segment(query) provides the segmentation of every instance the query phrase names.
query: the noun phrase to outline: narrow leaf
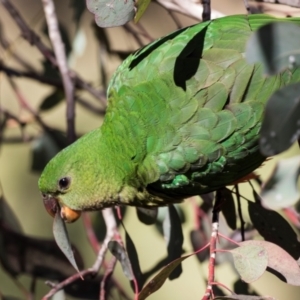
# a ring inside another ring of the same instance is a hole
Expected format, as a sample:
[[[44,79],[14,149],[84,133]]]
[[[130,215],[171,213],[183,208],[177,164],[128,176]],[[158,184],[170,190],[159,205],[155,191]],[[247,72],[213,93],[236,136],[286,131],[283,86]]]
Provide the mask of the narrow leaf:
[[[273,94],[267,104],[264,118],[261,130],[260,141],[260,149],[262,153],[267,156],[271,156],[279,153],[289,148],[298,138],[300,134],[300,83],[294,83],[280,89]],[[280,116],[280,123],[278,119]]]
[[[171,262],[176,259],[180,257],[183,251],[182,252],[183,239],[183,235],[181,223],[176,208],[172,205],[168,205],[168,212],[163,223],[163,230],[165,239],[167,243],[168,257],[168,261]],[[182,272],[182,268],[180,263],[177,268],[170,274],[169,279],[171,280],[179,277]]]
[[[134,18],[134,22],[137,23],[144,13],[149,5],[151,1],[152,0],[137,0],[135,3],[137,9],[136,14]]]
[[[144,284],[143,274],[140,267],[138,253],[132,240],[130,236],[124,226],[123,224],[123,226],[125,233],[126,249],[128,254],[131,266],[134,276],[137,281],[139,290],[141,290],[141,289]]]
[[[134,278],[133,272],[132,271],[131,264],[125,249],[121,244],[116,241],[110,241],[108,244],[108,248],[111,252],[118,260],[121,264],[123,272],[125,275],[129,280],[133,280]]]
[[[143,289],[140,293],[138,299],[138,300],[142,300],[145,299],[160,288],[164,283],[165,281],[170,275],[174,270],[174,269],[180,265],[182,261],[189,257],[193,255],[194,254],[189,254],[191,255],[184,256],[177,259],[170,263],[161,270]]]
[[[280,160],[276,165],[270,177],[263,186],[260,195],[262,200],[262,204],[265,208],[276,210],[292,206],[298,202],[300,198],[300,194],[297,183],[299,174],[300,160],[300,155],[291,158],[285,159]]]
[[[65,255],[71,264],[75,269],[79,274],[79,270],[78,268],[75,260],[74,255],[70,242],[68,234],[65,223],[61,217],[59,208],[55,215],[53,225],[53,232],[55,240],[57,244],[61,250]]]
[[[221,210],[229,227],[233,230],[234,230],[237,228],[236,221],[237,219],[235,205],[234,199],[230,190],[226,188],[223,188],[218,191],[217,196],[219,193],[222,198],[223,198],[221,204],[222,202]]]
[[[283,70],[283,69],[300,65],[300,27],[287,21],[283,22],[271,23],[261,27],[251,36],[248,42],[246,50],[246,57],[249,63],[255,63],[259,62],[263,64],[266,74],[271,75],[277,73]]]

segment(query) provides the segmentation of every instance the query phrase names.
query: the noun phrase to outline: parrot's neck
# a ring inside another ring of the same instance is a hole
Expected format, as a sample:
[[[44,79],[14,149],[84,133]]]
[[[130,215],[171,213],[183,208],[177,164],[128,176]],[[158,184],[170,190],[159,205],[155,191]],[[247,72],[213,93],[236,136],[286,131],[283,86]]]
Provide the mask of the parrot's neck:
[[[148,174],[150,174],[147,168],[141,169],[144,164],[145,157],[138,158],[139,153],[139,149],[133,148],[129,139],[125,139],[113,130],[111,131],[105,125],[87,134],[86,143],[89,143],[84,146],[86,158],[84,163],[87,164],[91,174],[97,174],[92,183],[89,183],[89,193],[91,196],[89,200],[85,201],[83,209],[88,210],[100,209],[111,206],[124,204],[129,205],[142,205],[154,201],[146,189],[148,177],[144,175],[146,169]],[[94,153],[99,153],[98,157],[94,157]]]

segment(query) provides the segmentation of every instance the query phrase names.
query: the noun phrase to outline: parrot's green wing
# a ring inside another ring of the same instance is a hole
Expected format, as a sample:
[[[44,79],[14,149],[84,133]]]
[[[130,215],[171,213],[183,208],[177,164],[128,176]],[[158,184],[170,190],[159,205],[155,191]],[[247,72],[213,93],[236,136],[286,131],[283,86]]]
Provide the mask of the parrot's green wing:
[[[274,91],[287,84],[300,80],[300,69],[285,71],[279,75],[267,78],[263,76],[261,65],[247,65],[244,55],[246,43],[253,30],[268,22],[279,20],[265,15],[232,16],[207,22],[180,30],[149,45],[129,57],[119,68],[112,79],[109,89],[110,102],[105,121],[125,139],[129,140],[134,158],[139,164],[138,175],[144,184],[149,184],[148,189],[153,193],[182,197],[211,191],[228,184],[248,174],[260,165],[264,159],[258,151],[258,135],[266,102]],[[299,23],[300,19],[288,19]],[[116,121],[121,123],[116,127]]]

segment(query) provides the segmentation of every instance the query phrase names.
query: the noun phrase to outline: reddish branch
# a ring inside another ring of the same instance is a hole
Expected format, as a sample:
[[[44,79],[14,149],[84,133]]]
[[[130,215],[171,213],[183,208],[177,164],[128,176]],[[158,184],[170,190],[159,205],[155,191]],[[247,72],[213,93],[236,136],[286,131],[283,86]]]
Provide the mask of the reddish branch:
[[[205,293],[203,297],[202,296],[202,300],[208,300],[211,298],[212,292],[212,285],[214,284],[215,266],[215,262],[216,250],[218,235],[218,229],[219,223],[217,222],[213,222],[212,225],[212,230],[210,242],[210,253],[208,269],[208,281]]]

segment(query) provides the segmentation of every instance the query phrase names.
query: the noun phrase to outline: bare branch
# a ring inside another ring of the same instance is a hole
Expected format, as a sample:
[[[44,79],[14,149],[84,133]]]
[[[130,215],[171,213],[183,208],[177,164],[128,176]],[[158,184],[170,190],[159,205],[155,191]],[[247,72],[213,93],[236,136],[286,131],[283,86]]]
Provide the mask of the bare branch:
[[[300,0],[253,0],[251,1],[260,2],[276,4],[280,4],[289,6],[296,7],[300,8]]]
[[[55,8],[54,4],[52,0],[42,0],[45,15],[48,27],[49,32],[49,36],[52,43],[57,61],[59,70],[62,77],[63,84],[66,97],[67,108],[66,112],[67,124],[67,139],[70,144],[76,139],[75,130],[75,113],[74,90],[74,85],[69,74],[69,69],[67,63],[67,59],[65,51],[65,47],[60,34],[58,22],[56,15]]]
[[[53,66],[58,67],[58,64],[52,50],[47,47],[41,40],[39,36],[33,31],[30,28],[22,17],[18,11],[9,0],[0,0],[0,2],[6,9],[18,26],[20,30],[23,37],[32,45],[34,45]],[[99,99],[102,104],[106,107],[106,99],[104,91],[99,91],[86,82],[77,74],[71,70],[69,75],[73,80],[76,85],[77,86],[88,91],[91,94],[97,99]]]
[[[196,19],[197,20],[201,20],[201,18],[203,11],[203,7],[199,0],[156,0],[159,4],[165,8],[165,9],[179,12],[183,14]],[[224,16],[225,15],[215,10],[211,10],[211,19],[214,19],[219,18]]]

